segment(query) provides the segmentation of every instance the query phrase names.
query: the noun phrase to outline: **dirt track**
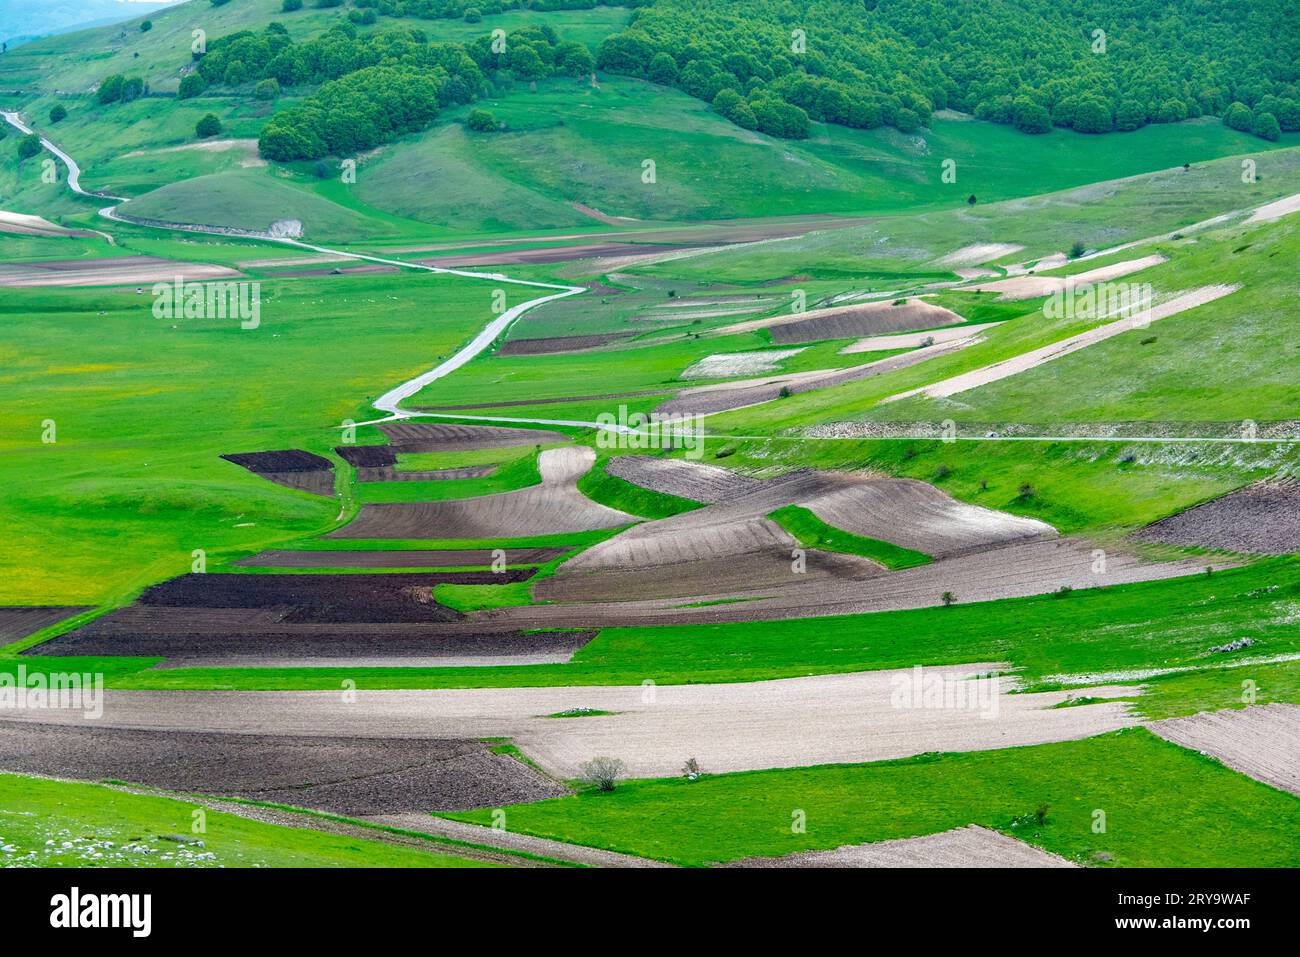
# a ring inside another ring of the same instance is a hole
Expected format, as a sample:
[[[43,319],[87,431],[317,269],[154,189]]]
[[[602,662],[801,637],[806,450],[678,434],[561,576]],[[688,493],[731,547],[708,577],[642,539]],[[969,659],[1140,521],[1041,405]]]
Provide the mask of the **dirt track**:
[[[732,867],[797,868],[1064,868],[1077,866],[1068,861],[1004,834],[975,825],[935,834],[859,845],[847,845],[834,850],[803,852],[775,858],[750,858],[734,862]]]
[[[737,684],[411,691],[357,691],[355,702],[345,703],[338,692],[186,692],[106,691],[104,715],[95,727],[281,735],[474,739],[509,736],[527,755],[558,778],[574,777],[580,764],[598,754],[624,759],[632,776],[674,776],[689,755],[710,772],[878,760],[934,751],[970,751],[1083,738],[1136,723],[1121,702],[1053,709],[1068,693],[1000,694],[996,707],[897,707],[894,698],[900,681],[911,680],[911,669]],[[997,665],[981,663],[932,669],[952,681],[990,673]],[[43,711],[40,722],[82,724],[92,721],[78,711]],[[612,712],[603,716],[556,718],[544,716],[583,707]],[[1094,696],[1134,695],[1136,688],[1093,688]],[[15,712],[10,720],[24,723],[33,712]]]
[[[1244,709],[1202,713],[1188,717],[1158,721],[1149,725],[1150,730],[1175,744],[1212,755],[1230,767],[1276,788],[1300,795],[1300,705],[1273,703]]]

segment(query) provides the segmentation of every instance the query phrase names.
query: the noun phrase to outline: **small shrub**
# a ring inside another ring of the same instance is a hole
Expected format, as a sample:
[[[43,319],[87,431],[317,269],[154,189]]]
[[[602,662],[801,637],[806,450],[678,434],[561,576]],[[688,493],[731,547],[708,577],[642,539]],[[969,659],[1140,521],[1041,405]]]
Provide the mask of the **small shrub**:
[[[482,16],[481,10],[476,7],[467,7],[464,12],[464,21],[472,24],[481,22]]]
[[[1073,589],[1071,585],[1062,585],[1057,591],[1053,593],[1053,597],[1060,598],[1068,597],[1072,593]]]
[[[476,132],[494,132],[498,130],[498,123],[491,113],[481,109],[472,109],[467,116],[466,124],[469,129]]]
[[[951,468],[945,464],[940,464],[936,470],[935,474],[936,480],[945,480],[951,473]]]
[[[941,599],[945,608],[953,605],[955,601],[955,597],[952,591],[946,591],[942,593]]]
[[[282,12],[295,12],[301,10],[303,7],[303,0],[283,0],[282,7]]]
[[[682,769],[683,776],[689,781],[694,781],[701,777],[703,773],[698,762],[695,757],[689,757]]]
[[[281,94],[281,88],[279,83],[274,77],[261,80],[256,86],[254,92],[255,97],[260,100],[268,101],[276,99]]]
[[[1080,241],[1075,241],[1071,247],[1069,255],[1071,259],[1076,259],[1082,256],[1086,251],[1086,247],[1084,243]]]
[[[51,109],[49,113],[49,118],[52,123],[57,123],[67,117],[67,109],[61,104],[55,104]]]
[[[200,138],[209,138],[220,134],[222,130],[222,126],[219,119],[216,115],[209,113],[202,117],[196,124],[196,135]]]
[[[1047,803],[1039,804],[1034,813],[1037,824],[1042,827],[1046,822],[1050,807]]]
[[[788,385],[783,385],[779,391],[779,398],[786,398],[790,397],[793,393]]]
[[[152,21],[148,20],[144,20],[140,26],[140,30],[142,33],[146,33],[152,30],[153,26]]]
[[[618,781],[626,775],[626,766],[620,759],[606,757],[596,757],[580,765],[580,771],[582,780],[603,792],[611,792],[615,790]]]
[[[1024,499],[1033,498],[1037,496],[1037,491],[1033,485],[1027,481],[1021,483],[1018,488],[1019,496]]]

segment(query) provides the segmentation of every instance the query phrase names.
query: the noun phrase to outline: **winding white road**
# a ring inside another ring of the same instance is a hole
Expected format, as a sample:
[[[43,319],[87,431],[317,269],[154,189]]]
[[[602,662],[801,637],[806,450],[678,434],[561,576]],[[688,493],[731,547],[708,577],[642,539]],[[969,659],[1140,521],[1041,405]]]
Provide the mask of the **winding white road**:
[[[388,421],[422,415],[401,409],[401,403],[431,383],[455,371],[483,352],[520,317],[529,310],[550,301],[584,292],[586,287],[562,285],[514,278],[498,273],[485,273],[445,268],[346,251],[253,231],[243,231],[243,235],[321,253],[410,269],[551,290],[555,291],[511,307],[489,323],[470,341],[450,357],[428,371],[396,386],[378,398],[372,405],[387,416],[370,422]],[[127,198],[85,190],[80,183],[81,169],[73,158],[50,140],[41,136],[42,146],[60,160],[68,170],[67,185],[76,194],[89,197],[116,200],[118,204],[100,209],[98,215],[111,220],[162,229],[174,229],[223,236],[232,234],[223,228],[191,224],[169,223],[155,227],[149,223],[139,223],[117,213],[117,207]],[[0,111],[0,117],[25,135],[32,135],[36,132],[15,111]]]

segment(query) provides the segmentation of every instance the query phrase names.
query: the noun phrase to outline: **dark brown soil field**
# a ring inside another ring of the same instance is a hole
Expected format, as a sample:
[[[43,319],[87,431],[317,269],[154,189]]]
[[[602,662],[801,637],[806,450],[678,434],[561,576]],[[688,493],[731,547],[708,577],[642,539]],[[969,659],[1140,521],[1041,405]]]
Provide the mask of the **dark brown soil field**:
[[[389,551],[367,550],[270,550],[233,563],[238,566],[297,568],[369,568],[468,567],[489,566],[493,560],[492,550],[486,549],[446,550],[393,550]],[[565,553],[565,548],[540,548],[505,549],[505,562],[509,565],[543,564]]]
[[[392,447],[387,445],[346,445],[335,448],[336,453],[347,462],[355,467],[362,468],[379,468],[392,467],[397,463],[396,454]]]
[[[445,481],[487,477],[494,474],[499,468],[495,465],[488,465],[432,470],[400,470],[391,467],[381,468],[358,468],[357,473],[357,481],[364,482]]]
[[[554,431],[506,427],[406,421],[383,424],[379,427],[388,437],[391,444],[398,452],[414,452],[465,451],[527,445],[563,443],[569,441],[568,437]]]
[[[113,779],[151,787],[291,805],[353,816],[399,811],[455,810],[535,801],[568,793],[560,785],[512,757],[490,753],[490,745],[477,740],[250,735],[0,723],[0,767],[10,771],[91,780]]]
[[[1285,480],[1256,483],[1160,521],[1136,533],[1139,540],[1240,552],[1279,555],[1300,552],[1300,481]]]
[[[205,659],[254,662],[259,659],[283,659],[309,665],[312,659],[399,659],[458,658],[505,659],[572,653],[586,644],[594,633],[589,631],[561,631],[532,634],[465,623],[393,624],[388,623],[298,624],[275,621],[233,620],[228,609],[133,607],[112,612],[88,626],[46,642],[26,653],[32,656],[71,655],[161,657],[201,665]]]
[[[334,480],[333,465],[328,459],[303,450],[280,450],[263,452],[223,454],[221,458],[225,459],[277,484],[329,497],[334,495]]]
[[[627,332],[615,332],[596,335],[508,340],[499,350],[501,356],[523,355],[540,355],[573,352],[595,349],[611,343],[638,335],[637,330]]]
[[[18,640],[75,615],[90,610],[90,606],[0,606],[0,646]]]
[[[325,623],[340,622],[403,622],[422,623],[452,620],[460,616],[432,600],[431,591],[433,584],[502,584],[526,580],[533,572],[527,569],[512,569],[499,574],[483,571],[328,575],[316,574],[187,574],[153,586],[143,591],[136,604],[152,606],[236,609],[274,609],[283,613],[280,621]]]

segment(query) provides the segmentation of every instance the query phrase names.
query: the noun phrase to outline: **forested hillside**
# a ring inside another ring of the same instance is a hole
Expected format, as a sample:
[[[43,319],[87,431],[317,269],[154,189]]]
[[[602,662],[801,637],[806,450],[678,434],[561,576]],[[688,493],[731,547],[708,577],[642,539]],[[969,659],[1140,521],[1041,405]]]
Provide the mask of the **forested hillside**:
[[[964,0],[658,0],[636,13],[628,30],[604,42],[598,57],[601,68],[671,84],[712,103],[733,122],[780,135],[801,135],[807,120],[770,106],[772,99],[791,105],[811,119],[867,128],[885,124],[907,132],[926,122],[934,109],[953,108],[1037,134],[1059,125],[1090,133],[1133,130],[1143,125],[1211,114],[1270,139],[1300,127],[1296,61],[1300,43],[1300,7],[1287,0],[1243,4],[1180,0]]]

